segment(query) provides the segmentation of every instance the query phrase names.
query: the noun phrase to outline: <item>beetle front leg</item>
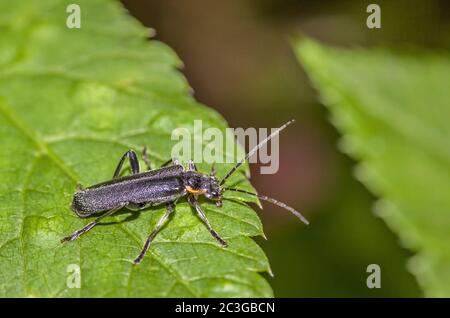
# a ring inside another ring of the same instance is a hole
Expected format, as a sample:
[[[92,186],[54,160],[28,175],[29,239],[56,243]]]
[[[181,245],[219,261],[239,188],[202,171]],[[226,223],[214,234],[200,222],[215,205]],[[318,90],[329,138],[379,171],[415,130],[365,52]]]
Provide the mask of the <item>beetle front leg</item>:
[[[166,211],[165,213],[158,222],[156,226],[146,240],[142,249],[138,256],[137,256],[133,262],[135,264],[139,264],[142,260],[147,252],[149,248],[151,243],[167,219],[174,210],[175,208],[175,204],[174,202],[170,202],[166,204]]]
[[[99,221],[106,217],[111,215],[125,206],[125,204],[123,204],[118,207],[106,212],[79,230],[76,231],[72,234],[63,238],[60,243],[63,243],[67,241],[71,241],[76,239],[83,234],[89,231],[90,230],[99,223]]]
[[[199,203],[197,199],[194,195],[189,195],[188,198],[188,202],[192,205],[190,206],[194,207],[197,212],[199,216],[206,225],[208,229],[211,234],[223,247],[227,247],[228,243],[223,239],[220,236],[213,228],[209,222],[206,216],[202,210]]]
[[[122,156],[116,169],[113,176],[113,179],[118,177],[121,171],[122,167],[123,164],[126,158],[128,158],[131,166],[132,174],[136,174],[140,172],[139,162],[137,158],[136,152],[133,150],[129,150]]]

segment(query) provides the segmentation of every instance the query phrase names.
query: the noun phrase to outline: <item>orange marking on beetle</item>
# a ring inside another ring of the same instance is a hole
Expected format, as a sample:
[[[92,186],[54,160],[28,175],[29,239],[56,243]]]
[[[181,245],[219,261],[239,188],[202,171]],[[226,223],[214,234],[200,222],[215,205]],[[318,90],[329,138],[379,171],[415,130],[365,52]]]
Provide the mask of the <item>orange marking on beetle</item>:
[[[186,186],[185,189],[190,193],[197,195],[206,193],[206,189],[200,189],[196,190],[189,186]]]

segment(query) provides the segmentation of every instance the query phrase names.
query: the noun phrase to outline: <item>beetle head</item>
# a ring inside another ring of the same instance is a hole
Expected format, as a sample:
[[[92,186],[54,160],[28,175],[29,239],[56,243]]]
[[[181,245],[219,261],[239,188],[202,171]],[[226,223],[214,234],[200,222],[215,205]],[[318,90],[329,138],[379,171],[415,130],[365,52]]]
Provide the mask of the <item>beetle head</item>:
[[[185,186],[186,190],[190,193],[195,195],[199,195],[203,194],[207,198],[215,201],[217,206],[221,206],[222,202],[221,201],[221,187],[217,178],[212,174],[208,175],[197,172],[191,171],[186,173]]]

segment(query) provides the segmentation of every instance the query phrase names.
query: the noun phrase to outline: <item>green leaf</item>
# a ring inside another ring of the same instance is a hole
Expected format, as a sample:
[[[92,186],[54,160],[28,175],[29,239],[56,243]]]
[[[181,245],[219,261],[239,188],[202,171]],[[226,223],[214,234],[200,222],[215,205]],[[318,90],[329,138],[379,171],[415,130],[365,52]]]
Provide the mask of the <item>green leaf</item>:
[[[127,296],[146,297],[272,297],[271,288],[258,272],[270,271],[268,261],[262,250],[250,237],[263,234],[261,222],[254,211],[242,201],[252,201],[247,197],[235,194],[228,196],[221,209],[205,201],[202,205],[213,226],[229,243],[229,249],[220,248],[204,225],[183,199],[178,205],[174,216],[158,235],[141,265],[133,266],[132,261],[141,248],[145,239],[164,212],[164,207],[146,209],[140,213],[120,212],[74,242],[60,244],[60,239],[91,221],[78,218],[69,208],[77,181],[86,186],[110,179],[121,155],[130,148],[140,151],[144,145],[148,146],[152,163],[156,167],[169,158],[175,141],[171,141],[171,132],[178,127],[191,127],[196,119],[202,119],[204,128],[216,127],[224,131],[227,123],[216,112],[198,103],[191,97],[189,84],[177,70],[182,64],[176,55],[162,43],[147,39],[149,32],[127,13],[118,2],[102,0],[78,0],[81,10],[81,29],[66,28],[66,8],[72,1],[51,0],[37,1],[0,1],[0,138],[2,142],[0,153],[0,297],[123,297]],[[69,288],[66,281],[75,278],[68,268],[71,263],[80,267],[81,288]],[[240,186],[248,189],[252,188],[242,174],[234,176],[233,182],[243,181]],[[223,176],[232,165],[217,165],[218,176]],[[209,169],[209,165],[201,165],[200,169]]]
[[[359,161],[355,176],[380,198],[374,209],[400,237],[403,244],[418,254],[409,263],[410,270],[415,273],[427,296],[450,296],[450,250],[447,245],[450,239],[450,126],[448,122],[450,117],[450,96],[449,92],[450,74],[450,60],[448,55],[416,54],[396,54],[383,50],[343,49],[331,48],[303,38],[296,46],[298,56],[320,93],[323,102],[331,111],[331,120],[343,134],[341,148]]]

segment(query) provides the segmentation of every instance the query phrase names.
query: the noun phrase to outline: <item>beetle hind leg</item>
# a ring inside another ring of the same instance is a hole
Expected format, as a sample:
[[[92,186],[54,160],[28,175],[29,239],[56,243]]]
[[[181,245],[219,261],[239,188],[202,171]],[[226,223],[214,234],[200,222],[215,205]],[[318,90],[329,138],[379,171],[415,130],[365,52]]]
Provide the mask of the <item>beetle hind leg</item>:
[[[166,204],[166,210],[165,214],[161,217],[156,226],[149,236],[147,238],[141,251],[138,256],[134,259],[133,263],[135,264],[139,264],[143,259],[149,248],[151,243],[158,233],[172,212],[173,212],[175,208],[175,204],[174,202],[170,202]]]
[[[98,217],[93,221],[87,224],[87,225],[71,234],[65,237],[61,240],[61,244],[68,241],[72,241],[76,239],[83,234],[84,234],[90,230],[94,227],[104,218],[111,215],[125,206],[125,204],[119,206],[118,207],[108,211]]]

